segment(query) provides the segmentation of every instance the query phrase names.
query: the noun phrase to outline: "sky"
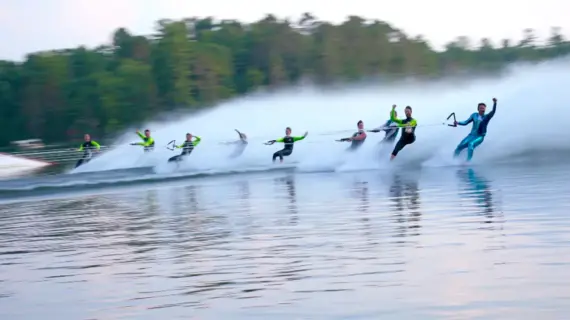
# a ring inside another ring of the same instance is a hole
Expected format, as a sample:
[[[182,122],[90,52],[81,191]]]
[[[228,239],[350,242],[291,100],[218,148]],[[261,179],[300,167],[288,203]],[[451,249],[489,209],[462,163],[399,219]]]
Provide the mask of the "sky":
[[[319,19],[339,23],[349,15],[356,15],[369,19],[377,19],[385,21],[413,36],[421,34],[437,49],[458,36],[465,35],[475,39],[490,37],[497,45],[502,38],[520,40],[524,28],[534,28],[539,37],[547,37],[552,26],[560,26],[565,35],[570,35],[570,21],[567,17],[570,10],[570,0],[517,1],[483,0],[464,2],[445,0],[409,0],[387,1],[355,0],[348,1],[304,0],[274,1],[250,0],[214,0],[202,1],[180,0],[0,0],[0,59],[23,60],[27,53],[46,50],[70,48],[82,45],[91,47],[110,42],[112,32],[121,26],[136,34],[152,34],[156,21],[163,18],[174,19],[211,16],[218,19],[235,19],[245,22],[253,22],[270,13],[282,18],[296,19],[304,12],[310,12]]]

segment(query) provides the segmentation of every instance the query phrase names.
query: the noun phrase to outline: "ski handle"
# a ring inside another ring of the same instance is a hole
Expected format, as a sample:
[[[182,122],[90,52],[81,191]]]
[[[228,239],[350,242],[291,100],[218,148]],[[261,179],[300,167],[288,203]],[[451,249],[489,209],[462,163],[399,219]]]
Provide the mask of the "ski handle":
[[[172,151],[174,151],[175,147],[175,140],[173,140],[169,142],[166,146],[166,148]],[[172,145],[172,147],[169,146]]]
[[[453,118],[453,124],[448,124],[448,126],[452,127],[456,127],[456,117],[454,112],[452,112],[447,118],[446,120],[449,120],[452,116]]]

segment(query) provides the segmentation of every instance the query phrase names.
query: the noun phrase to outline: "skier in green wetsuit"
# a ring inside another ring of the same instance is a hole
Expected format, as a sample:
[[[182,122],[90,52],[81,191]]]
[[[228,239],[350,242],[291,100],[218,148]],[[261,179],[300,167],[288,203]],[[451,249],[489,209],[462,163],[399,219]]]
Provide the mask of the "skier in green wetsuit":
[[[169,162],[173,162],[180,161],[186,156],[191,154],[194,148],[195,147],[200,143],[201,139],[199,136],[193,136],[192,134],[188,133],[186,135],[186,139],[181,145],[177,145],[174,147],[181,149],[182,149],[182,153],[178,155],[172,157],[167,161]],[[195,138],[195,140],[194,141],[191,139]]]
[[[82,158],[77,161],[75,168],[90,161],[92,157],[92,152],[94,149],[99,152],[100,148],[100,144],[95,141],[91,140],[91,138],[89,134],[85,134],[84,136],[84,140],[85,142],[81,144],[78,150],[79,151],[83,151],[83,155]]]
[[[155,142],[153,138],[152,138],[150,134],[150,130],[146,129],[144,132],[144,136],[138,129],[136,132],[139,137],[143,140],[143,142],[133,143],[129,144],[132,145],[136,145],[143,146],[145,152],[153,151],[154,149]]]
[[[302,140],[308,135],[307,131],[302,137],[291,136],[291,128],[287,126],[286,131],[285,137],[274,140],[271,140],[265,143],[267,145],[271,145],[276,142],[280,142],[284,143],[284,148],[274,153],[272,159],[274,163],[279,156],[281,162],[283,162],[283,157],[291,155],[293,151],[293,146],[296,141]]]
[[[392,110],[390,116],[390,120],[395,123],[400,127],[404,128],[400,137],[391,155],[391,160],[393,160],[397,155],[406,145],[414,143],[416,138],[415,135],[415,130],[417,126],[417,122],[412,116],[412,109],[409,105],[405,109],[406,119],[397,119],[396,116],[396,110],[395,112],[396,105],[392,105]]]

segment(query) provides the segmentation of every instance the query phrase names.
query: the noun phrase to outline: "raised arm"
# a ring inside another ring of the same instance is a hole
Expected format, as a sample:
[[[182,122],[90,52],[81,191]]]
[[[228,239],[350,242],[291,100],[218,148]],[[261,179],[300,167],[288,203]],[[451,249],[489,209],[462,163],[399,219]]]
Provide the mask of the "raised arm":
[[[495,115],[497,103],[497,99],[495,98],[493,98],[493,102],[494,102],[492,111],[486,116],[490,119],[489,120]]]
[[[402,120],[397,119],[395,115],[396,111],[395,110],[395,106],[393,106],[393,108],[390,113],[390,120],[395,123],[399,126],[403,126],[403,124]]]
[[[194,146],[197,146],[201,141],[201,137],[198,136],[194,136],[195,139],[193,143],[194,143]]]
[[[303,136],[299,137],[293,137],[294,142],[295,141],[299,141],[305,139],[308,134],[308,130],[307,132],[305,132]]]

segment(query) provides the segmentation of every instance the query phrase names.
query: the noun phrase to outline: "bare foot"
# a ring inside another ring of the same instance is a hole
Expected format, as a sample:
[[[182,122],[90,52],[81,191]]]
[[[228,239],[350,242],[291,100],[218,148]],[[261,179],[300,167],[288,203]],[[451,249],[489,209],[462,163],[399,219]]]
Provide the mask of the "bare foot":
[[[390,160],[391,162],[396,156],[395,155],[391,155]]]

